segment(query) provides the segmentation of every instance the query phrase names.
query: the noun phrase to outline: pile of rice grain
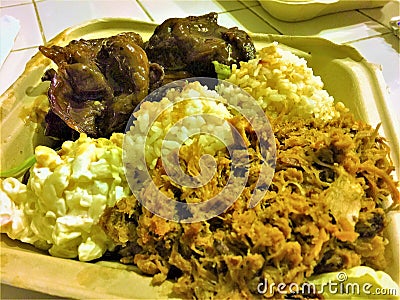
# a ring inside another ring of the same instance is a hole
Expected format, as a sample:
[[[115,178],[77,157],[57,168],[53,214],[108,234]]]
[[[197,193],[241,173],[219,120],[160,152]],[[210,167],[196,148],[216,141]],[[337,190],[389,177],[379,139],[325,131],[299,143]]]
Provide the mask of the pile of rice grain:
[[[141,166],[139,153],[145,152],[145,159],[147,164],[150,169],[154,169],[155,166],[162,153],[165,155],[169,152],[180,148],[182,141],[186,144],[190,144],[197,140],[203,147],[204,152],[213,156],[218,151],[224,149],[225,145],[216,138],[210,135],[200,136],[194,133],[201,132],[211,133],[214,132],[221,134],[230,133],[230,127],[225,123],[206,122],[202,115],[212,115],[222,120],[231,118],[232,116],[226,106],[227,100],[220,96],[216,91],[211,90],[196,81],[187,84],[181,91],[173,89],[170,89],[164,97],[158,102],[146,102],[142,103],[139,110],[134,113],[136,120],[130,128],[125,137],[124,146],[126,153],[125,159],[128,164],[136,167]]]
[[[277,42],[273,42],[259,51],[256,58],[247,62],[240,62],[240,68],[234,64],[232,68],[232,74],[227,81],[237,85],[247,92],[256,99],[258,103],[270,117],[276,117],[283,115],[289,118],[294,118],[299,117],[303,118],[312,117],[318,118],[326,121],[331,119],[339,114],[334,107],[334,100],[323,87],[323,83],[320,77],[313,74],[313,70],[307,66],[306,60],[297,56],[289,51],[282,49]]]

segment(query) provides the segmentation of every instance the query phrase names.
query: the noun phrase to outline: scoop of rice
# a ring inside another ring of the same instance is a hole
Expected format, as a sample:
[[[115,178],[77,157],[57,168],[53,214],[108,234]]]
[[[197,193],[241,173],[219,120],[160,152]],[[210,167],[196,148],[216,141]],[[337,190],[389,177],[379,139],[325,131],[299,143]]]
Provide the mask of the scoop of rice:
[[[313,70],[307,66],[306,60],[297,56],[289,51],[282,49],[276,41],[259,51],[256,58],[247,62],[241,62],[240,67],[233,65],[232,70],[232,74],[227,81],[237,85],[243,89],[256,99],[258,103],[270,117],[276,117],[283,114],[290,118],[297,117],[305,118],[310,117],[320,118],[324,120],[332,119],[338,113],[334,107],[334,100],[323,87],[323,83],[320,77],[313,74]]]
[[[211,133],[216,132],[219,138],[222,135],[230,133],[230,129],[224,120],[233,117],[225,105],[226,99],[220,96],[216,91],[210,90],[196,81],[187,84],[181,91],[173,89],[169,90],[165,96],[158,102],[143,102],[138,110],[134,114],[136,119],[125,137],[125,141],[126,159],[129,163],[141,169],[145,167],[141,161],[138,153],[145,153],[145,163],[148,168],[153,169],[161,155],[168,155],[169,152],[179,149],[184,144],[189,144],[196,140],[203,148],[204,154],[214,155],[217,151],[225,148],[226,146],[221,139],[214,136]],[[213,122],[209,122],[204,118],[209,115],[217,117]],[[199,133],[209,133],[204,135],[199,135]]]

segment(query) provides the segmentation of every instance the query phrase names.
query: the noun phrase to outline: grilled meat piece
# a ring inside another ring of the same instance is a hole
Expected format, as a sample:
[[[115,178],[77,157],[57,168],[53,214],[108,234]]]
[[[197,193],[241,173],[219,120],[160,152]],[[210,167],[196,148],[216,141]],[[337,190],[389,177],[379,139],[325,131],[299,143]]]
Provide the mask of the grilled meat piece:
[[[211,13],[201,16],[190,16],[186,18],[172,18],[165,21],[157,27],[145,47],[145,49],[150,61],[155,62],[161,65],[165,68],[167,74],[172,72],[181,71],[186,71],[195,76],[206,76],[215,77],[214,67],[211,61],[217,61],[224,64],[229,65],[254,58],[256,51],[251,39],[247,33],[235,27],[228,29],[217,24],[217,13]]]
[[[45,135],[51,137],[56,138],[58,139],[60,144],[56,145],[61,146],[62,141],[69,140],[75,140],[79,137],[79,133],[71,128],[57,115],[51,110],[49,110],[45,117],[45,128],[44,133]]]
[[[108,137],[113,132],[123,132],[130,116],[137,104],[154,88],[158,87],[164,75],[162,67],[154,63],[150,64],[144,51],[142,38],[134,32],[128,32],[107,38],[88,40],[71,41],[66,47],[55,46],[49,47],[40,46],[39,50],[47,57],[53,60],[58,66],[57,71],[47,72],[45,78],[52,80],[48,93],[51,111],[66,123],[74,131],[83,132],[92,137]],[[46,118],[50,122],[56,118]],[[58,138],[64,138],[61,132]],[[52,127],[48,123],[46,127]]]
[[[108,38],[104,38],[85,40],[86,39],[74,40],[64,47],[55,45],[51,46],[52,47],[38,46],[41,53],[52,60],[58,65],[65,62],[69,64],[78,63],[92,64],[102,47],[104,42],[110,39],[115,40],[126,43],[134,43],[141,47],[143,46],[143,41],[140,35],[136,33],[132,32],[127,32]]]

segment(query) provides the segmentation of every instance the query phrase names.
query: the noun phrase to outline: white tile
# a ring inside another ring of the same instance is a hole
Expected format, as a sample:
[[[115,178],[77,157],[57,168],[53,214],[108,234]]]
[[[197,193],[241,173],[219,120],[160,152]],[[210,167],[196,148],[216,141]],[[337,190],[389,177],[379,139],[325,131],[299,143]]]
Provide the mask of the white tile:
[[[342,43],[387,33],[389,29],[374,21],[362,14],[356,11],[349,11],[336,13],[318,17],[310,20],[298,22],[287,22],[281,21],[273,17],[264,9],[260,6],[257,6],[249,8],[252,10],[263,19],[266,21],[283,34],[290,35],[313,36],[318,36],[326,38],[337,43]]]
[[[342,25],[338,28],[332,28],[322,29],[318,35],[319,36],[327,39],[337,43],[343,43],[375,36],[388,32],[388,29],[375,22],[376,21],[369,20],[355,24],[346,24]]]
[[[18,49],[31,47],[41,45],[43,42],[33,4],[31,3],[23,5],[12,6],[1,8],[0,12],[0,16],[7,15],[13,16],[15,18],[20,21],[20,31],[16,37],[13,49]]]
[[[17,5],[29,3],[33,3],[32,2],[31,0],[1,0],[0,3],[0,7],[12,6]]]
[[[223,0],[218,1],[204,0],[172,0],[171,2],[175,4],[183,10],[189,14],[196,15],[202,15],[207,14],[211,12],[215,12],[217,13],[235,9],[245,8],[243,5],[236,1]],[[151,0],[152,2],[156,2],[160,3],[159,0]],[[163,6],[166,1],[162,0]],[[150,14],[154,11],[150,11],[149,10]]]
[[[232,27],[236,26],[244,30],[254,32],[273,33],[277,33],[276,31],[255,14],[251,11],[245,8],[243,9],[237,9],[226,12],[220,12],[228,7],[222,7],[221,1],[202,1],[186,0],[182,1],[164,0],[142,0],[141,3],[158,24],[169,18],[183,18],[192,15],[202,15],[211,12],[218,12],[218,24],[227,27]],[[237,2],[233,7],[239,7]],[[159,8],[162,3],[162,9]]]
[[[242,9],[244,10],[239,10],[233,11],[226,13],[221,13],[219,16],[219,24],[226,27],[232,27],[236,26],[240,29],[244,30],[248,32],[259,33],[263,33],[280,34],[276,30],[269,25],[259,17],[251,11],[247,9]]]
[[[246,7],[246,6],[241,3],[237,0],[214,0],[215,3],[220,7],[221,7],[222,11],[229,11],[233,10],[242,9]],[[219,12],[218,10],[217,12]]]
[[[388,85],[390,99],[390,103],[388,103],[389,108],[396,112],[400,121],[400,50],[399,39],[392,34],[386,34],[381,36],[355,42],[349,44],[356,48],[366,59],[368,61],[375,64],[381,65],[383,76],[387,85]]]
[[[189,16],[196,16],[206,14],[211,12],[215,12],[219,13],[227,10],[228,4],[232,9],[232,5],[236,8],[241,8],[245,7],[238,3],[234,4],[233,1],[210,1],[180,0],[140,0],[141,3],[151,16],[155,22],[160,23],[169,18],[181,18]],[[226,2],[224,7],[222,2]]]
[[[38,52],[38,48],[32,48],[28,49],[15,51],[12,51],[8,56],[0,70],[0,95],[4,93],[17,79],[23,72],[25,68],[26,63],[32,58],[32,56]]]
[[[238,0],[247,7],[257,6],[261,5],[259,4],[261,3],[256,0]]]
[[[65,29],[92,19],[107,17],[120,17],[129,18],[147,21],[151,21],[136,1],[130,0],[103,0],[89,1],[59,0],[48,0],[46,1],[38,2],[37,6],[45,37],[47,41],[54,37],[59,33]]]
[[[389,27],[389,23],[391,18],[400,15],[400,1],[391,1],[382,7],[367,9],[365,9],[359,10],[363,13],[367,15],[371,18],[375,20],[388,27]]]

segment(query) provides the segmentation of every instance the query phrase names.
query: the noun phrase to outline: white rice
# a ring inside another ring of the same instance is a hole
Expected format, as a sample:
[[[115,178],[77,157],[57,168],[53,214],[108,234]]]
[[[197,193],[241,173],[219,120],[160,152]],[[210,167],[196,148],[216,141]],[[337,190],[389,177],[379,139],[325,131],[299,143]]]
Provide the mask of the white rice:
[[[287,117],[313,117],[328,120],[339,114],[334,108],[334,100],[323,87],[323,83],[320,77],[313,74],[313,70],[307,66],[306,60],[297,56],[289,51],[282,49],[276,41],[259,51],[256,58],[247,62],[240,62],[240,69],[235,64],[232,68],[232,74],[227,81],[237,85],[254,97],[269,117],[276,117],[284,113]]]
[[[126,161],[142,170],[143,164],[140,160],[142,156],[137,154],[145,153],[145,162],[148,168],[153,169],[161,155],[168,155],[168,152],[178,150],[182,144],[190,144],[196,139],[203,148],[205,154],[215,155],[217,151],[224,149],[226,145],[223,140],[229,140],[230,136],[223,136],[231,134],[228,124],[223,121],[233,117],[225,105],[226,100],[220,96],[216,91],[208,90],[207,86],[203,86],[198,82],[193,82],[188,84],[180,91],[173,89],[168,91],[165,97],[160,102],[144,102],[141,106],[139,110],[134,113],[136,119],[125,137],[124,146],[126,153],[124,153]],[[217,118],[211,122],[204,118],[211,115]],[[199,133],[208,133],[204,135],[199,135]]]

